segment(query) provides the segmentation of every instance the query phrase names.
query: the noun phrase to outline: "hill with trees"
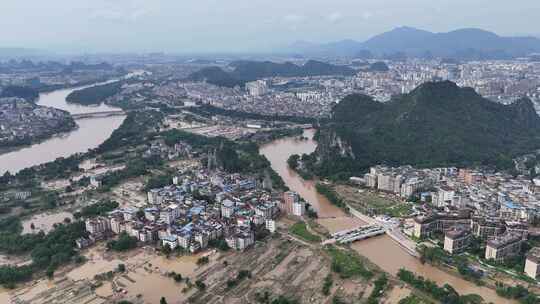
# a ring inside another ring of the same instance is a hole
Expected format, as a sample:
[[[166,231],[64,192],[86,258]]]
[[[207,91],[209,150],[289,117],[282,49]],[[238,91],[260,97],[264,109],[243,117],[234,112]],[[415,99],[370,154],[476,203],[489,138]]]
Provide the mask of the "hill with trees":
[[[234,69],[229,73],[218,67],[207,67],[191,74],[187,79],[194,81],[205,81],[219,86],[232,87],[239,85],[243,85],[247,82],[270,77],[301,77],[316,76],[339,75],[348,76],[353,75],[357,72],[349,67],[343,66],[335,65],[319,61],[311,60],[302,65],[297,65],[290,62],[278,63],[267,61],[235,61],[229,65]]]
[[[331,120],[320,128],[318,135],[319,145],[310,165],[315,174],[322,176],[348,176],[361,173],[372,165],[383,164],[394,166],[410,164],[421,167],[486,165],[504,169],[513,167],[512,158],[540,148],[540,120],[529,99],[521,99],[510,105],[503,105],[483,98],[470,88],[461,88],[449,81],[424,83],[410,93],[393,98],[390,102],[383,104],[365,95],[349,95],[334,107]]]
[[[5,87],[2,89],[0,89],[0,98],[9,97],[15,97],[22,98],[28,101],[36,101],[39,97],[39,92],[36,90],[32,88],[24,86],[19,86],[12,85]]]
[[[113,96],[121,91],[122,82],[115,82],[99,85],[92,86],[71,92],[66,98],[66,102],[75,103],[87,105],[99,104],[103,102],[108,98]]]

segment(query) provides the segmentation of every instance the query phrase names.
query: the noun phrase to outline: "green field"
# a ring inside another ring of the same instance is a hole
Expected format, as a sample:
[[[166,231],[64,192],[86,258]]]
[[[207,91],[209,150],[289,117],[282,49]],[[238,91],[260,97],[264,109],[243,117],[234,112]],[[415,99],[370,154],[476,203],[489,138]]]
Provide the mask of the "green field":
[[[305,222],[298,222],[294,224],[294,225],[290,227],[289,232],[308,242],[321,242],[321,238],[317,235],[313,234],[307,230],[307,227]]]
[[[374,276],[373,272],[367,269],[359,256],[353,252],[340,249],[333,246],[328,246],[326,249],[327,253],[331,256],[332,260],[332,270],[337,273],[343,278],[349,278],[358,276],[362,277],[366,279],[370,279]]]

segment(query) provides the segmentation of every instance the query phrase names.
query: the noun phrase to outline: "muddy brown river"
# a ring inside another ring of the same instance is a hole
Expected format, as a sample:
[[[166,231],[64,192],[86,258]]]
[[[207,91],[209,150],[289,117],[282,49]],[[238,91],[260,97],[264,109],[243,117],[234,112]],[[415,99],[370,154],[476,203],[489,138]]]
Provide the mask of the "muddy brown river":
[[[410,255],[388,236],[382,236],[356,242],[351,247],[389,273],[396,274],[400,268],[404,268],[417,274],[443,285],[447,283],[453,286],[459,293],[464,294],[474,293],[482,296],[487,303],[513,303],[507,299],[497,296],[494,290],[485,287],[481,287],[429,265],[420,263],[418,259]],[[290,189],[297,192],[317,210],[319,217],[323,219],[319,223],[325,226],[329,221],[325,219],[336,218],[339,222],[339,218],[346,217],[342,210],[334,206],[324,197],[317,193],[313,181],[306,181],[288,167],[287,160],[291,154],[297,154],[312,153],[318,144],[312,139],[315,131],[314,129],[304,130],[304,136],[310,140],[298,140],[294,138],[287,138],[274,141],[261,147],[260,151],[270,162],[273,169],[279,174]],[[331,230],[335,230],[333,225],[328,227]],[[358,225],[357,221],[354,225]]]

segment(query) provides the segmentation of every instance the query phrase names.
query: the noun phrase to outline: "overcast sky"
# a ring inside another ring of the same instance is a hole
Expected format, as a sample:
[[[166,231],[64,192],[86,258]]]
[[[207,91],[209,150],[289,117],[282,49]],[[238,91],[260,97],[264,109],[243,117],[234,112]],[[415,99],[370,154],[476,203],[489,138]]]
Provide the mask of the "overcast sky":
[[[299,40],[323,42],[345,39],[364,40],[375,34],[405,25],[438,32],[465,27],[475,27],[493,31],[502,35],[540,34],[540,0],[307,0],[0,0],[0,47],[25,47],[67,52],[103,52],[136,51],[195,52],[250,51],[270,49]]]

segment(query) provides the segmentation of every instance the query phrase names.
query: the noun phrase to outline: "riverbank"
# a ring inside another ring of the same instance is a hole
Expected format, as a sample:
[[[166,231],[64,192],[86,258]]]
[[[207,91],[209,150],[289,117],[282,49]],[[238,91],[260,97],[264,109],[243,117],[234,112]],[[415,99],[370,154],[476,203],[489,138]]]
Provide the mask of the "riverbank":
[[[448,273],[430,265],[422,264],[419,259],[412,256],[388,236],[380,236],[351,244],[350,247],[388,273],[395,276],[401,268],[406,269],[442,285],[447,283],[454,287],[460,294],[478,294],[483,297],[486,302],[501,303],[512,303],[507,299],[498,296],[495,291],[486,287],[477,286],[461,278]],[[292,138],[277,140],[270,144],[261,147],[261,153],[267,157],[275,171],[281,176],[290,189],[297,192],[313,206],[319,215],[319,224],[328,229],[336,229],[336,221],[345,222],[343,219],[351,217],[341,208],[332,204],[327,198],[317,192],[315,182],[303,179],[293,170],[288,167],[287,161],[290,155],[297,154],[310,154],[315,150],[317,143],[313,140],[314,130],[305,130],[304,135],[309,140],[299,141]],[[354,229],[357,222],[349,220],[350,225],[338,225],[338,229]],[[335,221],[325,220],[333,217]]]
[[[10,150],[0,154],[0,175],[7,171],[13,174],[18,172],[23,169],[53,161],[60,157],[68,157],[74,154],[87,152],[90,149],[95,148],[106,140],[121,124],[124,120],[126,116],[113,116],[109,117],[105,117],[76,120],[77,128],[68,132],[62,133],[42,141],[25,146]],[[90,113],[104,111],[110,111],[121,110],[118,108],[105,105],[93,106],[84,106],[68,104],[65,97],[78,88],[64,89],[46,93],[41,93],[36,103],[39,106],[43,106],[57,109],[65,111],[72,115]]]

